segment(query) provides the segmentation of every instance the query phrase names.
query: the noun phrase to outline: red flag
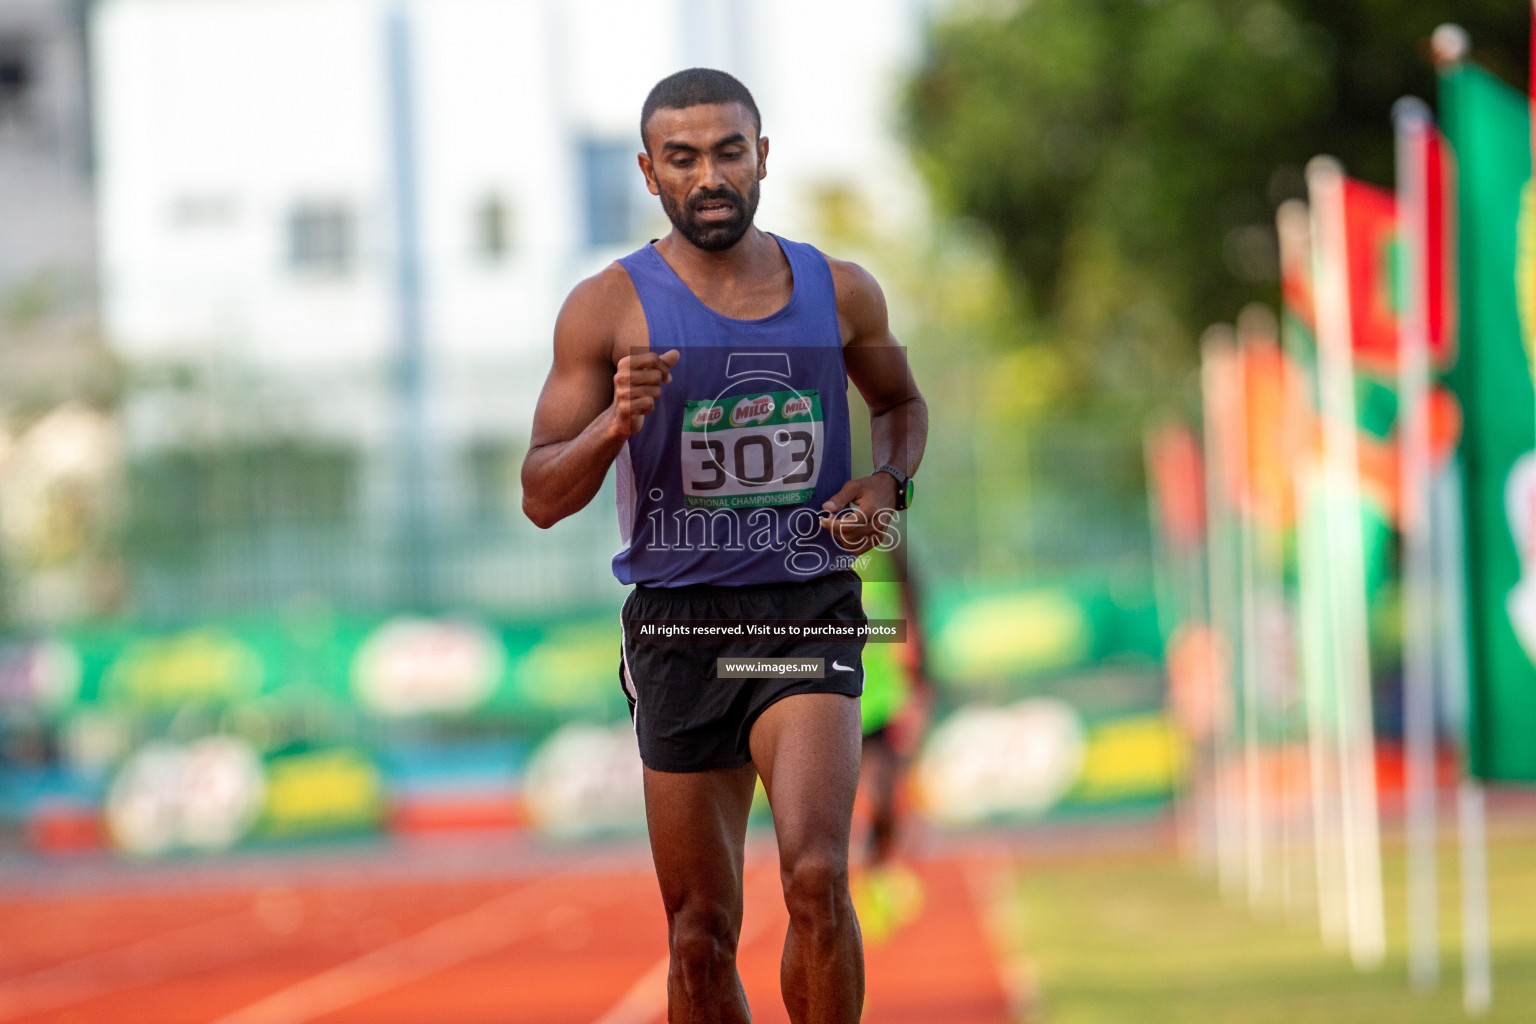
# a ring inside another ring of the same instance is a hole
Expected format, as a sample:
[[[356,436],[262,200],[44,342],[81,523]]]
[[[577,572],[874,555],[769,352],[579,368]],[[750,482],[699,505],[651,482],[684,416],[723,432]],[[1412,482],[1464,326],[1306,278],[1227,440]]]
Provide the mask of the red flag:
[[[1393,288],[1397,224],[1396,201],[1390,193],[1350,178],[1344,178],[1344,212],[1351,337],[1356,372],[1395,379],[1398,330]]]
[[[1448,370],[1456,360],[1456,327],[1454,256],[1449,247],[1455,236],[1452,223],[1453,205],[1447,201],[1454,180],[1449,167],[1449,152],[1442,134],[1433,128],[1428,134],[1422,152],[1426,207],[1423,212],[1422,235],[1424,246],[1419,286],[1424,288],[1426,299],[1425,313],[1428,348],[1431,366],[1440,371]]]
[[[1239,354],[1244,422],[1243,434],[1247,442],[1247,459],[1236,500],[1245,513],[1272,528],[1287,528],[1294,516],[1293,471],[1299,457],[1311,447],[1312,419],[1301,374],[1279,346],[1269,317],[1246,317],[1239,322],[1240,345]]]
[[[1193,549],[1202,541],[1205,532],[1204,469],[1200,447],[1191,430],[1183,424],[1169,423],[1159,428],[1151,437],[1149,455],[1159,519],[1172,547],[1181,551]]]
[[[1315,343],[1316,319],[1315,315],[1311,239],[1305,204],[1294,200],[1282,205],[1277,215],[1277,226],[1280,239],[1280,269],[1283,312],[1307,332],[1306,348],[1310,349]]]
[[[1275,341],[1272,316],[1252,317],[1244,316],[1240,342],[1209,353],[1206,368],[1205,396],[1208,430],[1219,436],[1208,438],[1207,456],[1219,469],[1222,498],[1242,516],[1276,530],[1288,527],[1294,514],[1293,468],[1301,453],[1314,446],[1315,420],[1306,398],[1301,374]]]
[[[1394,387],[1398,375],[1399,319],[1396,302],[1398,221],[1395,196],[1345,176],[1335,160],[1319,157],[1309,165],[1308,180],[1312,200],[1316,311],[1319,329],[1319,410],[1325,439],[1331,423],[1349,423],[1356,435],[1347,441],[1335,435],[1333,446],[1323,445],[1330,458],[1345,459],[1347,448],[1354,449],[1358,486],[1390,518],[1396,511],[1398,465],[1394,441],[1388,440],[1395,429],[1393,409],[1384,403],[1360,403],[1358,395],[1372,393],[1362,383],[1379,390]]]
[[[1405,107],[1399,129],[1403,133],[1399,158],[1399,217],[1400,243],[1414,273],[1402,313],[1409,338],[1421,338],[1430,379],[1416,387],[1404,383],[1400,399],[1426,418],[1429,465],[1439,466],[1455,451],[1461,432],[1461,410],[1455,395],[1435,380],[1456,362],[1455,258],[1450,249],[1455,236],[1450,197],[1454,177],[1450,150],[1424,107]]]

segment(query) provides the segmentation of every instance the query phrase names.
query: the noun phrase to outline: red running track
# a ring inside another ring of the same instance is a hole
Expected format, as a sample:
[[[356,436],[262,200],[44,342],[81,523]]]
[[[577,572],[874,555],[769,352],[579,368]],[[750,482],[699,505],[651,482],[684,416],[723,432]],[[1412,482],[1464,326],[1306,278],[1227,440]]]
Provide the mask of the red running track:
[[[0,1024],[508,1024],[657,1024],[664,1019],[665,929],[654,879],[645,865],[621,868],[575,857],[555,871],[513,879],[320,881],[174,888],[161,879],[150,891],[127,883],[75,892],[0,896]],[[868,1024],[1008,1024],[1008,1002],[977,904],[987,862],[948,857],[914,863],[926,891],[922,915],[883,944],[866,949]],[[749,863],[746,920],[739,960],[744,984],[758,1024],[788,1024],[778,993],[778,963],[787,921],[770,856]]]

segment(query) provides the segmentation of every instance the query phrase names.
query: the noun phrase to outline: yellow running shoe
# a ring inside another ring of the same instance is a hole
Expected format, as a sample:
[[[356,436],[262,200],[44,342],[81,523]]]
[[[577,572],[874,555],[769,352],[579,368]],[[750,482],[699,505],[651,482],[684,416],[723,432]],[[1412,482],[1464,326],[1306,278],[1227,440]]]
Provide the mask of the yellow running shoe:
[[[909,868],[900,864],[888,864],[866,870],[853,879],[850,886],[852,898],[865,942],[874,945],[882,944],[921,915],[924,901],[924,891],[920,878]]]

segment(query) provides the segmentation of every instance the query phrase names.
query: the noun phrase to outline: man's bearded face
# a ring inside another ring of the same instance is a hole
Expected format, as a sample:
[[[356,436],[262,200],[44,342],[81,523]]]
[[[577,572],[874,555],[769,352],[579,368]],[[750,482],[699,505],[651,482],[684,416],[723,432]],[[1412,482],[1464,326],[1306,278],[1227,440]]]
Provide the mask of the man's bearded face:
[[[681,204],[663,188],[660,196],[664,210],[677,231],[694,246],[707,251],[720,251],[728,249],[741,239],[753,223],[760,196],[759,182],[754,176],[745,197],[728,185],[715,189],[699,189]]]

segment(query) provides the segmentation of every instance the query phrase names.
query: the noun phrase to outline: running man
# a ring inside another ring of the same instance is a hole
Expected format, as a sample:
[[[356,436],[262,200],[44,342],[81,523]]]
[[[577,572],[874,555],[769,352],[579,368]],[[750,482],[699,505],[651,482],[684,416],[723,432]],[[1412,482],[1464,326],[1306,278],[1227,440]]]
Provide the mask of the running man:
[[[865,683],[861,704],[863,738],[860,783],[868,830],[864,861],[855,867],[851,890],[865,943],[882,943],[920,914],[924,898],[919,877],[898,858],[899,831],[907,797],[904,786],[906,771],[924,731],[933,695],[926,667],[921,598],[903,543],[887,551],[878,547],[860,558],[857,568],[863,580],[863,608],[870,619],[905,620],[906,636],[904,643],[880,643],[867,648],[864,660]]]
[[[852,556],[874,546],[909,499],[927,433],[927,410],[888,325],[885,297],[865,270],[756,228],[753,222],[769,149],[755,102],[743,84],[723,72],[692,68],[658,82],[642,106],[640,169],[673,225],[671,232],[577,285],[555,323],[554,363],[536,409],[531,446],[522,471],[525,513],[544,528],[586,506],[615,462],[622,547],[612,563],[618,580],[634,586],[622,615],[620,674],[640,744],[649,835],[669,929],[668,1020],[674,1022],[751,1020],[735,964],[742,919],[745,832],[756,781],[760,775],[773,811],[782,886],[790,918],[780,982],[789,1017],[798,1024],[858,1021],[863,1001],[863,949],[848,890],[849,841],[860,754],[861,626],[865,621]],[[854,628],[816,638],[711,641],[647,640],[647,624],[693,620],[761,625],[780,620],[836,621]],[[874,473],[852,476],[847,381],[852,379],[870,408]],[[791,658],[817,668],[793,678],[758,658]],[[720,670],[726,657],[753,659],[743,676]]]

